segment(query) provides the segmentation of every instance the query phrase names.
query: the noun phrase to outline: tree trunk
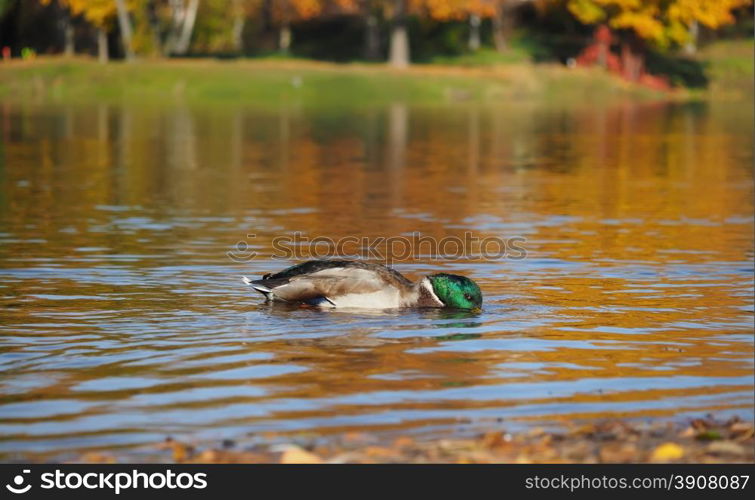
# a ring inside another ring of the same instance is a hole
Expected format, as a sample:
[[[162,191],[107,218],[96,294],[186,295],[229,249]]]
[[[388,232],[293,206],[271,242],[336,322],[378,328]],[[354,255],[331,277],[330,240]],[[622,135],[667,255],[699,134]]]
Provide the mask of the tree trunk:
[[[102,27],[98,27],[97,30],[98,59],[100,63],[108,63],[108,54],[109,50],[108,45],[108,40],[106,31]]]
[[[468,47],[470,51],[475,52],[479,49],[481,44],[480,37],[480,30],[481,20],[479,16],[475,14],[471,14],[469,17],[470,30],[468,42]]]
[[[232,31],[232,37],[233,47],[235,51],[240,54],[243,53],[243,33],[245,22],[244,16],[238,15],[234,20]]]
[[[75,31],[74,30],[72,16],[70,11],[62,2],[58,2],[55,6],[55,14],[52,15],[57,18],[57,27],[59,28],[63,46],[63,53],[65,57],[72,57],[75,51],[74,42]],[[0,16],[2,15],[3,5],[4,1],[0,0]]]
[[[124,0],[115,0],[117,8],[118,19],[121,36],[125,59],[128,61],[132,60],[134,56],[132,46],[132,29],[128,11]]]
[[[509,41],[514,27],[513,8],[514,0],[497,0],[495,6],[495,13],[493,17],[493,31],[495,48],[499,52],[506,52],[509,46]]]
[[[594,40],[598,47],[597,60],[598,65],[604,69],[608,69],[608,62],[610,54],[610,46],[612,39],[612,35],[610,29],[605,25],[600,25],[597,29],[594,35]]]
[[[64,29],[63,27],[64,35],[64,54],[66,57],[70,57],[74,56],[75,52],[75,33],[73,25],[70,16],[66,15],[64,19]]]
[[[243,51],[243,33],[245,22],[244,11],[240,0],[233,0],[232,4],[234,12],[232,31],[232,42],[234,51],[240,55]]]
[[[392,67],[399,68],[404,68],[408,66],[410,61],[410,51],[408,35],[406,24],[406,5],[405,0],[394,0],[394,13],[392,30],[390,40],[389,59],[389,63]]]
[[[156,0],[149,0],[146,6],[148,23],[150,30],[150,35],[152,39],[153,51],[156,55],[165,56],[164,48],[161,37],[160,19],[158,18]]]
[[[186,11],[183,0],[170,0],[169,2],[171,15],[171,23],[163,46],[164,54],[169,55],[174,53],[180,36],[181,28],[186,17]]]
[[[626,79],[636,83],[644,72],[644,55],[642,51],[642,47],[639,41],[633,37],[626,41],[622,45],[621,59],[623,75]]]
[[[685,44],[684,48],[684,52],[688,55],[695,55],[697,51],[697,47],[699,34],[699,25],[697,21],[692,21],[689,28],[689,33],[690,37],[689,41]]]
[[[292,35],[290,26],[287,21],[280,27],[279,40],[279,49],[282,54],[287,54],[289,53],[292,40]]]
[[[190,0],[189,5],[184,18],[180,35],[176,44],[174,53],[183,55],[188,52],[199,6],[199,0]]]
[[[377,60],[380,56],[380,36],[378,19],[374,12],[369,11],[365,19],[365,38],[364,57],[368,60]]]

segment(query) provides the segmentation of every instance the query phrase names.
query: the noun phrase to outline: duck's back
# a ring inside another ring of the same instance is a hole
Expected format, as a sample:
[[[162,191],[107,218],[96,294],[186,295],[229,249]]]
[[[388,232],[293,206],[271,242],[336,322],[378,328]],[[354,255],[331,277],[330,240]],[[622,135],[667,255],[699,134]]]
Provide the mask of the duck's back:
[[[351,260],[312,260],[289,267],[277,273],[265,275],[262,280],[290,279],[293,277],[302,275],[313,274],[327,270],[335,270],[343,269],[347,274],[349,269],[370,271],[376,274],[382,279],[388,283],[395,286],[408,287],[412,286],[412,282],[395,270],[383,265]]]
[[[303,302],[311,304],[344,307],[392,308],[401,306],[402,295],[414,285],[399,273],[385,266],[357,261],[343,260],[313,260],[287,268],[280,272],[266,275],[260,280],[249,282],[256,290],[266,295],[269,300],[281,299],[286,301]]]

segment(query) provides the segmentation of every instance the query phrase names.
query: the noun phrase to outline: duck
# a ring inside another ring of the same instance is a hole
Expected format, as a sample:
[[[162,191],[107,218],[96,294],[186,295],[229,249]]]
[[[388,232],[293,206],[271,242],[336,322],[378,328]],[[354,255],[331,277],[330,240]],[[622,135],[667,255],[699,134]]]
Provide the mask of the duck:
[[[424,276],[416,282],[411,281],[395,270],[384,265],[354,260],[311,260],[287,268],[279,272],[266,274],[260,279],[252,280],[243,275],[242,281],[256,291],[264,295],[266,302],[282,302],[303,304],[324,308],[397,309],[404,308],[442,308],[481,311],[483,297],[479,286],[469,278],[454,274],[440,273]]]

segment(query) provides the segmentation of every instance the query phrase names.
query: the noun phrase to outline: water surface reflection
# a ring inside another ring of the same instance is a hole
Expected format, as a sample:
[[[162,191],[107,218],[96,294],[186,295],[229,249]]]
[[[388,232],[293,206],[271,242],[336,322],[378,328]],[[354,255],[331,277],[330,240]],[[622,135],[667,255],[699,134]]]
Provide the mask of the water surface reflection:
[[[7,457],[116,446],[135,447],[172,435],[191,439],[257,439],[263,431],[332,433],[354,428],[431,434],[468,433],[490,425],[516,426],[611,416],[680,418],[710,412],[753,417],[753,259],[752,106],[647,103],[555,108],[528,102],[497,107],[458,106],[418,107],[399,102],[388,107],[328,110],[284,105],[277,109],[137,108],[102,104],[48,107],[1,103],[0,182],[0,451]],[[274,237],[295,231],[332,238],[408,235],[416,231],[429,236],[526,237],[527,259],[406,260],[395,267],[412,277],[439,270],[467,274],[478,280],[487,297],[483,314],[418,311],[368,314],[265,306],[242,286],[238,278],[277,270],[288,263],[272,259]],[[226,255],[241,240],[258,256],[248,262],[234,262]]]

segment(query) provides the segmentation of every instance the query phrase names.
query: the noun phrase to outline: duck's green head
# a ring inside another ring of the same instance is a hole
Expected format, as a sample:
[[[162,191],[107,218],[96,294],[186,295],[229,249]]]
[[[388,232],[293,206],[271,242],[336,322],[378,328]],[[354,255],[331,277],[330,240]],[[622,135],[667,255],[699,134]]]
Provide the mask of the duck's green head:
[[[442,273],[428,276],[436,295],[446,307],[460,309],[480,309],[482,304],[482,294],[480,289],[476,283],[470,279],[463,276]]]

